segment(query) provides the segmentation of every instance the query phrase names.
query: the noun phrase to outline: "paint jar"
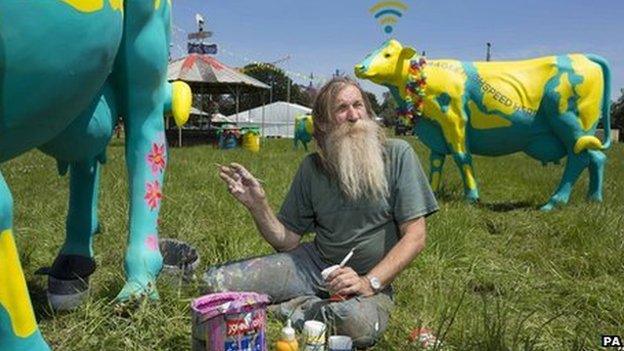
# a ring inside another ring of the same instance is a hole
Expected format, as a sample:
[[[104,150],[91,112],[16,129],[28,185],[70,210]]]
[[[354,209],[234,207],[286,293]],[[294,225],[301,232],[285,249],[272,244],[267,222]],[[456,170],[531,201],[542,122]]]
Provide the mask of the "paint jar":
[[[326,339],[325,335],[326,331],[326,325],[322,322],[314,320],[309,320],[304,323],[303,331],[304,351],[325,351],[325,343]]]
[[[267,351],[266,336],[266,307],[270,301],[267,295],[250,292],[229,292],[206,295],[193,300],[191,304],[192,314],[192,351],[204,350],[213,351],[241,351],[245,350],[262,351]]]
[[[333,335],[328,338],[328,351],[352,351],[352,340],[349,336],[341,335]]]
[[[259,129],[255,128],[250,128],[243,131],[242,144],[242,148],[253,152],[259,152],[260,148],[260,133]]]
[[[200,257],[196,249],[188,243],[176,239],[162,238],[159,241],[159,248],[163,258],[163,273],[167,274],[171,277],[176,278],[180,278],[185,282],[193,281],[195,278],[194,272],[200,262]]]

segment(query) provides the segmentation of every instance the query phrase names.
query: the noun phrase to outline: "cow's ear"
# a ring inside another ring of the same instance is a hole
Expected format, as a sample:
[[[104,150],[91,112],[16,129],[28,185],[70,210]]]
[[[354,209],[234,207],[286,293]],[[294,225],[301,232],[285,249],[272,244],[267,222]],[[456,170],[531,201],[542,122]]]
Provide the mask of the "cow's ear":
[[[416,53],[416,52],[413,48],[409,47],[403,47],[400,56],[400,58],[403,60],[409,59],[413,57]]]

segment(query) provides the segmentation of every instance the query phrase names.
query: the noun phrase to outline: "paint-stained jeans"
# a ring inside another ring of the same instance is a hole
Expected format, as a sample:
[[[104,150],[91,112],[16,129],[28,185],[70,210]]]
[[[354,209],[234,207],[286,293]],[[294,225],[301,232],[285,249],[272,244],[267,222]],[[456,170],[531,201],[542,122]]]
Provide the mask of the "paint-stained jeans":
[[[356,347],[365,347],[373,345],[382,332],[386,329],[390,312],[393,307],[393,299],[390,287],[380,293],[370,297],[356,297],[343,301],[331,302],[321,276],[321,271],[330,266],[322,261],[313,243],[307,243],[290,252],[280,253],[210,267],[203,276],[206,293],[230,291],[252,291],[269,295],[273,304],[279,304],[278,312],[283,319],[290,318],[297,329],[302,330],[304,321],[314,319],[323,321],[328,324],[330,334],[350,335]]]

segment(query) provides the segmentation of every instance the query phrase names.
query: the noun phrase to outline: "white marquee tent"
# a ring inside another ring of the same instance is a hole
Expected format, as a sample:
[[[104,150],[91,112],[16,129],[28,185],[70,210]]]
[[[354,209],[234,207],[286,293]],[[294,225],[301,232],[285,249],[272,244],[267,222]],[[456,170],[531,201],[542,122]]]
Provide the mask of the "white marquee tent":
[[[236,113],[227,117],[234,121],[238,121],[239,127],[252,126],[250,125],[261,127],[261,135],[267,137],[271,137],[294,138],[294,125],[296,116],[310,114],[312,109],[296,104],[279,101],[267,105],[258,107],[250,110],[239,112],[237,117]]]

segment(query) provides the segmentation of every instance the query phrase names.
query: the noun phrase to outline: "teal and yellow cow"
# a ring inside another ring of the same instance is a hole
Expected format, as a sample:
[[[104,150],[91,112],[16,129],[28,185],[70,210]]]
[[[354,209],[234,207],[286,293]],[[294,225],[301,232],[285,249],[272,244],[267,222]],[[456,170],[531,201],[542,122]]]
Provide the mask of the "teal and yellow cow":
[[[294,145],[294,148],[297,149],[299,143],[301,143],[306,151],[308,151],[307,143],[311,141],[314,130],[313,117],[310,115],[301,115],[295,117]]]
[[[88,278],[95,270],[92,248],[92,238],[98,227],[97,208],[99,167],[105,160],[105,151],[118,116],[122,116],[126,133],[125,152],[129,181],[129,234],[125,260],[126,282],[117,298],[121,301],[144,296],[156,299],[155,280],[163,264],[158,244],[157,223],[165,167],[168,161],[164,136],[163,112],[171,109],[178,123],[183,123],[190,110],[190,89],[183,83],[166,83],[168,58],[171,2],[166,0],[43,0],[34,1],[3,0],[0,4],[0,163],[9,160],[31,149],[38,148],[56,159],[61,173],[70,172],[69,210],[66,222],[66,239],[48,273],[48,297],[56,308],[73,308],[84,295]],[[7,183],[0,173],[0,350],[49,350],[38,328],[31,305],[14,238],[13,209],[13,199]]]
[[[574,54],[508,62],[465,62],[453,60],[433,60],[428,62],[411,48],[403,46],[392,38],[354,67],[356,76],[387,87],[398,103],[400,115],[413,125],[414,132],[431,151],[430,161],[431,167],[430,180],[434,190],[438,190],[445,156],[451,154],[458,167],[463,179],[465,195],[472,203],[479,199],[477,184],[472,165],[472,154],[498,156],[522,151],[543,163],[556,162],[567,155],[567,162],[563,176],[558,188],[542,209],[547,210],[567,203],[573,186],[584,168],[588,168],[590,181],[588,196],[590,200],[601,201],[604,164],[606,157],[602,151],[610,146],[610,126],[609,115],[610,75],[608,65],[604,59],[594,55]],[[603,143],[593,135],[600,120],[604,124],[606,139]]]

